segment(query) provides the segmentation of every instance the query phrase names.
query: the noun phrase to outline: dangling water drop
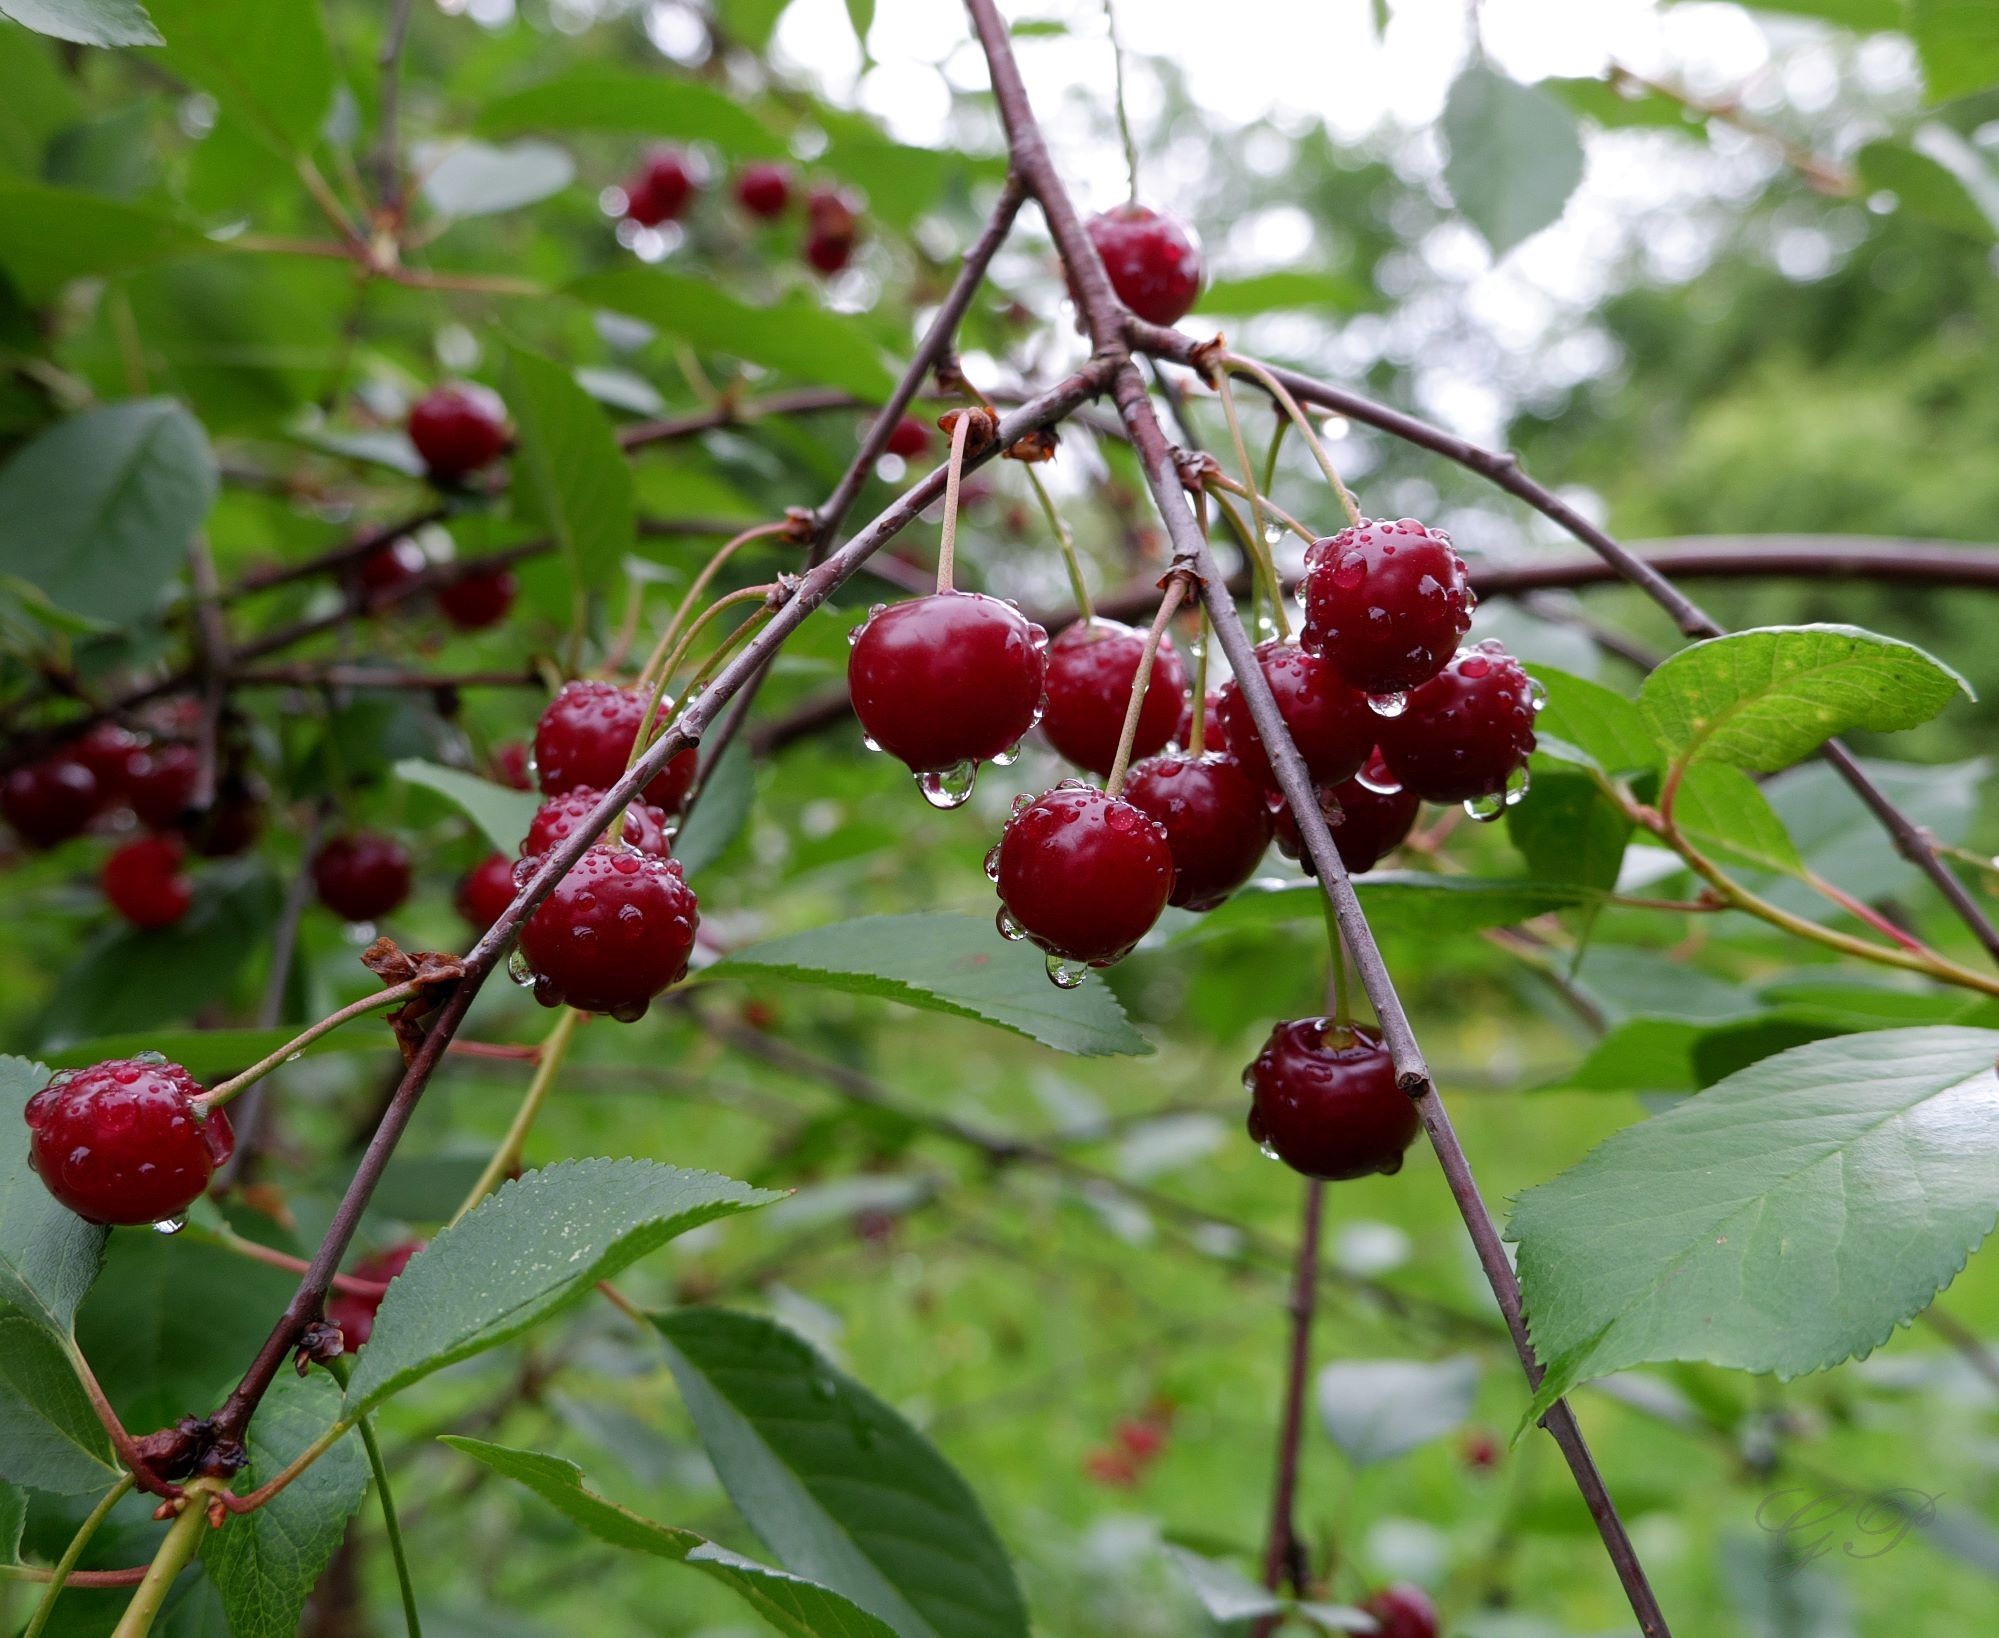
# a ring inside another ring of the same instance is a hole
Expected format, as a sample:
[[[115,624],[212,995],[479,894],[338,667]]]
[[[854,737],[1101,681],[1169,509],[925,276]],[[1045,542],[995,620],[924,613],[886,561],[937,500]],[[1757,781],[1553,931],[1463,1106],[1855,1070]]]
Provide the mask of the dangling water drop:
[[[1379,758],[1372,758],[1354,777],[1355,783],[1375,794],[1385,796],[1399,794],[1404,787],[1399,778]]]
[[[1464,800],[1463,807],[1465,812],[1474,822],[1489,823],[1499,818],[1503,813],[1507,804],[1503,793],[1488,793]]]
[[[1045,964],[1049,979],[1060,989],[1070,990],[1081,986],[1088,972],[1088,967],[1085,963],[1070,961],[1051,952],[1046,955]]]
[[[152,1226],[156,1233],[169,1236],[179,1234],[185,1227],[184,1219],[169,1217],[155,1222]]]
[[[1021,756],[1022,744],[1018,741],[990,758],[992,765],[1002,768],[1012,767]]]
[[[1255,623],[1259,641],[1265,641],[1275,638],[1278,634],[1278,629],[1275,621],[1267,614],[1259,613]]]
[[[1370,694],[1366,697],[1369,710],[1382,717],[1392,719],[1403,715],[1408,706],[1408,696],[1406,692],[1397,691],[1383,694]]]
[[[1000,872],[1001,844],[997,843],[984,856],[984,870],[989,880],[998,883]]]
[[[846,635],[846,641],[850,647],[857,645],[863,633],[866,629],[868,622],[864,622],[849,629]]]
[[[1530,785],[1530,773],[1528,767],[1524,764],[1514,769],[1508,778],[1502,796],[1503,806],[1510,807],[1518,805],[1528,793]]]
[[[1529,709],[1537,714],[1544,710],[1548,701],[1548,690],[1538,678],[1528,677],[1528,699]]]
[[[862,737],[862,744],[865,750],[870,752],[879,753],[883,747],[870,735],[864,733]]]
[[[1281,1156],[1274,1143],[1266,1139],[1259,1142],[1257,1146],[1260,1154],[1265,1158],[1274,1161],[1281,1160]]]
[[[916,781],[925,800],[933,807],[942,810],[954,809],[964,804],[972,795],[978,769],[977,761],[968,759],[941,771],[927,771],[916,775]]]
[[[996,914],[995,925],[1001,936],[1009,941],[1016,942],[1023,940],[1027,936],[1025,930],[1018,922],[1007,907],[1002,905]]]
[[[511,981],[521,987],[532,987],[535,981],[535,975],[524,952],[517,946],[510,954],[507,964],[507,972]]]

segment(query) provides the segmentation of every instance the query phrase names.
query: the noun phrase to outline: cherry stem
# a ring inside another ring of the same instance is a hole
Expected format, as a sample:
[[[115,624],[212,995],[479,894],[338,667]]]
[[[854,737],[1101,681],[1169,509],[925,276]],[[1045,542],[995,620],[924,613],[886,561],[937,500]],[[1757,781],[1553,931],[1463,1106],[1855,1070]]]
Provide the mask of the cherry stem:
[[[1328,936],[1330,996],[1336,1024],[1344,1029],[1352,1023],[1350,983],[1345,944],[1331,901],[1321,898]]]
[[[218,1488],[212,1479],[195,1479],[178,1500],[178,1512],[112,1634],[112,1638],[143,1638],[150,1632],[178,1575],[194,1558],[207,1525],[207,1498]]]
[[[1294,1507],[1302,1454],[1305,1398],[1310,1369],[1310,1337],[1316,1308],[1320,1233],[1323,1214],[1323,1183],[1316,1178],[1306,1180],[1301,1231],[1289,1308],[1292,1325],[1268,1539],[1264,1563],[1263,1585],[1273,1593],[1288,1582],[1294,1593],[1303,1594],[1306,1568],[1294,1521]],[[1264,1616],[1252,1630],[1254,1638],[1266,1638],[1284,1617],[1280,1613]]]
[[[1033,463],[1021,463],[1061,550],[1079,620],[1088,625],[1094,618],[1094,607],[1071,534]]]
[[[1311,528],[1271,499],[1266,486],[1261,495],[1262,508],[1295,536],[1309,544],[1320,538]],[[1217,472],[1209,476],[1207,483],[1246,498],[1252,493],[1249,487],[1229,478],[1224,474]]]
[[[525,1142],[562,1066],[583,1014],[565,1007],[543,1043],[533,1076],[506,1133],[447,1226],[455,1226],[511,1173],[520,1161]]]
[[[1175,571],[1170,577],[1166,590],[1147,636],[1134,676],[1114,761],[1106,783],[1106,794],[1117,797],[1123,788],[1156,657],[1168,624],[1186,593],[1187,575]]]
[[[1246,495],[1250,509],[1250,527],[1259,550],[1259,565],[1264,569],[1269,595],[1281,609],[1281,587],[1264,524],[1265,506],[1243,434],[1232,388],[1225,370],[1216,375],[1216,385],[1243,477],[1242,492]],[[1279,613],[1280,632],[1289,635],[1283,615]]]
[[[960,410],[953,419],[939,549],[936,590],[941,595],[954,591],[953,576],[962,469],[972,414]]]
[[[1260,363],[1233,353],[1224,353],[1221,358],[1222,371],[1216,377],[1218,389],[1229,371],[1236,371],[1254,378],[1281,406],[1305,439],[1351,525],[1358,526],[1363,520],[1354,498],[1343,482],[1324,445],[1298,401],[1276,377]]]
[[[698,574],[659,638],[640,673],[640,684],[654,677],[679,638],[681,630],[718,572],[742,547],[756,540],[786,533],[793,527],[787,522],[760,525],[736,535],[718,548]]]
[[[1187,749],[1190,756],[1198,758],[1204,754],[1205,743],[1206,686],[1208,672],[1210,640],[1206,607],[1197,609],[1196,634],[1192,644],[1193,669],[1190,700],[1191,724]]]
[[[290,1061],[307,1046],[353,1020],[405,1001],[427,986],[425,980],[415,979],[396,984],[378,993],[363,998],[315,1022],[262,1060],[196,1097],[192,1101],[205,1113],[222,1107],[258,1081]]]
[[[227,1228],[215,1229],[189,1222],[183,1231],[187,1238],[290,1273],[303,1274],[310,1266],[306,1260],[244,1237]],[[331,1288],[349,1295],[378,1301],[386,1291],[387,1283],[367,1280],[344,1274],[335,1274],[331,1282]]]
[[[1124,52],[1118,30],[1113,0],[1103,0],[1103,10],[1114,64],[1115,110],[1128,176],[1130,200],[1136,202],[1140,192],[1138,151],[1128,114],[1125,75]]]
[[[1909,952],[1926,955],[1935,954],[1928,946],[1882,914],[1808,868],[1805,879],[1814,889],[1832,902]]]
[[[1284,607],[1282,584],[1266,541],[1246,523],[1220,492],[1211,491],[1216,505],[1253,566],[1255,578],[1255,589],[1267,597],[1278,632],[1284,638],[1290,637],[1290,626]]]
[[[136,1478],[127,1472],[101,1499],[82,1523],[53,1569],[40,1601],[21,1638],[40,1638],[51,1618],[56,1603],[85,1548],[112,1509],[133,1487]]]

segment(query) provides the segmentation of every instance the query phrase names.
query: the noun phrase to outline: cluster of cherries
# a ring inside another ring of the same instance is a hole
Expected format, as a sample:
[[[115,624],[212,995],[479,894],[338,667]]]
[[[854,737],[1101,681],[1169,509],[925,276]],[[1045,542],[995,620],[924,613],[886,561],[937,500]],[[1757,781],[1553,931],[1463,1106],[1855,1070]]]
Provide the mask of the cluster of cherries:
[[[625,220],[644,230],[680,220],[702,189],[705,175],[697,161],[683,149],[664,146],[652,148],[623,186]],[[850,194],[835,186],[820,184],[804,190],[805,235],[800,250],[806,262],[823,276],[838,273],[850,263],[861,233],[860,208]],[[797,190],[793,171],[782,163],[763,161],[746,164],[735,175],[733,193],[738,206],[750,216],[762,222],[775,222],[787,215]]]

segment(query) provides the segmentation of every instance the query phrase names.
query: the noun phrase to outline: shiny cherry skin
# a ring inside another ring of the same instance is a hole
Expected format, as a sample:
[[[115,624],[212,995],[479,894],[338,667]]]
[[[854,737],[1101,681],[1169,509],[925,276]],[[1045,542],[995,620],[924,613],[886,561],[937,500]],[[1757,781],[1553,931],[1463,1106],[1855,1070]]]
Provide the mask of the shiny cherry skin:
[[[685,975],[698,928],[698,899],[683,878],[681,864],[628,848],[597,845],[589,849],[524,924],[519,947],[533,979],[533,994],[543,1006],[565,1005],[631,1022],[643,1016],[653,998]],[[523,860],[516,874],[532,868]]]
[[[1196,757],[1180,751],[1169,751],[1132,766],[1122,796],[1165,827],[1175,870],[1175,883],[1169,903],[1193,911],[1206,911],[1221,903],[1253,875],[1271,839],[1271,812],[1265,792],[1232,757],[1215,752]]]
[[[147,740],[115,723],[99,722],[65,750],[67,755],[88,769],[96,780],[100,809],[110,809],[125,801],[130,770],[133,760],[146,748]]]
[[[1398,1171],[1420,1124],[1415,1102],[1399,1089],[1392,1061],[1378,1034],[1358,1024],[1341,1027],[1321,1016],[1278,1023],[1243,1078],[1253,1100],[1247,1123],[1251,1137],[1303,1175],[1332,1182]]]
[[[1538,687],[1495,639],[1460,652],[1436,678],[1410,693],[1406,709],[1397,717],[1380,720],[1381,753],[1393,774],[1418,797],[1435,802],[1472,802],[1497,796],[1523,771],[1536,742],[1533,726],[1541,694]]]
[[[377,1313],[386,1293],[366,1295],[344,1291],[336,1287],[325,1301],[325,1317],[340,1329],[345,1350],[351,1352],[368,1343]],[[411,1239],[361,1259],[350,1271],[355,1279],[385,1286],[401,1275],[415,1255],[424,1249],[426,1241]]]
[[[565,684],[538,720],[533,745],[534,768],[542,792],[556,796],[577,788],[608,789],[624,775],[649,702],[649,693],[603,681],[576,680]],[[698,772],[698,752],[691,747],[675,755],[643,791],[644,799],[670,816],[679,812]],[[655,737],[673,702],[665,700],[655,721]]]
[[[891,432],[886,445],[886,453],[908,460],[923,456],[931,449],[933,440],[932,429],[916,416],[906,415],[900,418]]]
[[[754,162],[743,167],[736,178],[735,195],[740,206],[749,214],[762,220],[772,220],[783,214],[790,202],[792,187],[792,173],[787,166],[772,162]]]
[[[1056,637],[1047,651],[1046,702],[1041,727],[1051,744],[1065,759],[1095,774],[1107,777],[1113,765],[1135,677],[1148,635],[1120,622],[1093,619],[1074,623]],[[1133,759],[1146,757],[1168,745],[1177,729],[1185,697],[1185,671],[1170,641],[1162,640],[1148,683],[1132,748]]]
[[[179,824],[188,812],[198,779],[200,757],[190,745],[169,742],[156,744],[136,754],[127,765],[126,798],[139,820],[150,829],[167,830]]]
[[[193,903],[193,890],[183,868],[187,852],[180,838],[170,835],[147,835],[123,844],[108,857],[100,874],[100,885],[110,906],[127,922],[140,929],[159,929],[181,920]]]
[[[654,228],[678,218],[699,189],[700,181],[687,155],[679,149],[663,147],[652,150],[625,186],[627,199],[626,218],[643,227]]]
[[[1330,662],[1305,652],[1294,642],[1273,639],[1257,646],[1255,656],[1310,775],[1316,783],[1338,783],[1358,773],[1372,748],[1383,720],[1373,712],[1362,693],[1347,684]],[[1229,749],[1266,788],[1274,790],[1277,784],[1238,681],[1232,677],[1220,691],[1218,711]]]
[[[484,631],[500,624],[510,611],[518,592],[518,580],[511,570],[502,566],[472,569],[439,588],[435,598],[440,610],[452,627],[464,632]]]
[[[30,1129],[30,1163],[56,1201],[93,1223],[133,1226],[173,1220],[206,1190],[212,1174],[233,1153],[234,1135],[225,1110],[204,1111],[192,1101],[202,1088],[182,1067],[150,1054],[142,1058],[102,1062],[83,1070],[62,1072],[28,1100],[23,1114]]]
[[[1002,930],[1026,938],[1058,960],[1104,967],[1124,957],[1157,921],[1174,889],[1174,864],[1166,828],[1133,804],[1074,781],[1067,781],[1017,811],[1008,822],[991,863],[1003,907]]]
[[[319,848],[310,865],[317,895],[325,906],[349,922],[370,922],[392,913],[408,899],[412,883],[411,861],[405,848],[394,839],[375,833],[362,831],[331,838]]]
[[[408,418],[406,431],[432,478],[448,483],[458,482],[493,462],[506,450],[509,442],[503,406],[497,396],[485,388],[470,384],[446,384],[430,390],[414,404]]]
[[[492,778],[511,789],[525,791],[535,788],[531,770],[529,746],[522,741],[508,741],[495,746],[492,756]]]
[[[520,850],[522,857],[535,858],[568,839],[603,799],[603,792],[589,787],[577,787],[544,801],[532,820]],[[665,859],[672,852],[666,829],[668,817],[663,811],[642,800],[628,804],[622,832],[624,843],[640,851]]]
[[[496,851],[489,854],[461,877],[454,891],[454,904],[460,914],[475,931],[483,933],[493,925],[512,902],[516,891],[512,859]]]
[[[1363,1602],[1361,1608],[1376,1619],[1379,1629],[1377,1638],[1438,1638],[1441,1624],[1434,1604],[1425,1591],[1406,1583],[1396,1583],[1380,1590]]]
[[[1203,274],[1201,253],[1191,229],[1177,219],[1132,201],[1090,218],[1085,228],[1103,261],[1115,294],[1134,314],[1156,325],[1171,326],[1193,308],[1201,287]]]
[[[1329,657],[1353,686],[1375,696],[1401,693],[1433,678],[1452,657],[1470,626],[1474,602],[1464,564],[1447,535],[1407,518],[1399,520],[1367,520],[1314,543],[1306,552],[1305,617],[1300,640],[1305,650]]]
[[[355,570],[355,579],[365,601],[371,604],[384,601],[411,585],[428,568],[428,561],[419,547],[412,541],[402,538],[387,543],[360,559]]]
[[[90,769],[72,756],[59,753],[11,770],[0,784],[0,812],[28,847],[49,849],[82,833],[101,808],[100,789]]]
[[[853,641],[848,678],[853,708],[867,737],[919,774],[944,772],[964,763],[986,762],[1011,750],[1035,723],[1044,694],[1046,633],[1007,602],[977,593],[947,592],[875,609]]]
[[[1321,809],[1342,862],[1350,874],[1364,874],[1408,836],[1420,809],[1420,799],[1397,783],[1377,750],[1360,776],[1333,787],[1317,787]],[[1286,802],[1279,798],[1272,813],[1279,850],[1304,864],[1308,874],[1315,873],[1303,848],[1302,839]]]

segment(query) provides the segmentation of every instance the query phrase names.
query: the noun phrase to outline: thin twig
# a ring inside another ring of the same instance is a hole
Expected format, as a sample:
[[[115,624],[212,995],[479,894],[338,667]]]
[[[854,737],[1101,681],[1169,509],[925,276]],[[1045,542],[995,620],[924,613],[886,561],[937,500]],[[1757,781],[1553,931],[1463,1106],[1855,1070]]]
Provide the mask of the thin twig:
[[[1301,1230],[1290,1302],[1291,1332],[1268,1537],[1264,1565],[1263,1585],[1273,1593],[1288,1582],[1294,1594],[1304,1594],[1308,1568],[1293,1518],[1302,1450],[1306,1395],[1310,1372],[1310,1342],[1318,1285],[1317,1273],[1324,1187],[1320,1179],[1306,1179]],[[1252,1638],[1268,1638],[1282,1616],[1264,1616],[1252,1630]]]

